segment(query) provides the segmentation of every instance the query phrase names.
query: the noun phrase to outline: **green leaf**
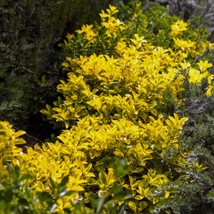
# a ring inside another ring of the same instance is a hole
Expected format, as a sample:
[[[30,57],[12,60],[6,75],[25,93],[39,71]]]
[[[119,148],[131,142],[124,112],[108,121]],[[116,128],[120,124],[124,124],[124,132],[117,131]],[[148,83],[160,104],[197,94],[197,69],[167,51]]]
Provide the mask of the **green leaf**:
[[[132,194],[131,196],[130,192],[126,191],[119,191],[121,192],[116,192],[114,196],[114,200],[122,201],[129,198],[132,198]]]
[[[139,203],[140,209],[141,211],[147,207],[148,205],[149,204],[145,201],[143,201]]]
[[[7,165],[10,177],[12,177],[13,170],[11,165],[8,163],[5,164]]]
[[[52,206],[53,202],[52,203],[53,198],[52,197],[48,192],[37,192],[37,195],[41,203],[47,202],[46,203],[50,206]]]
[[[49,179],[51,187],[53,188],[51,189],[55,189],[57,186],[54,180],[50,177]]]
[[[61,187],[65,187],[69,180],[69,176],[68,175],[64,177],[59,185]]]
[[[33,176],[29,174],[25,174],[21,175],[21,177],[19,179],[19,181],[28,180],[33,178]]]
[[[18,199],[19,204],[26,206],[25,207],[25,208],[29,208],[29,203],[27,199],[23,198],[19,198],[19,201]]]
[[[107,182],[107,178],[108,180],[106,173],[104,172],[100,172],[99,175],[99,179],[102,184],[106,184]]]
[[[69,177],[70,176],[65,176],[62,180],[60,184],[59,184],[57,188],[58,192],[58,196],[64,196],[66,193],[66,184],[68,183]]]
[[[70,209],[66,208],[64,210],[63,208],[64,214],[71,214],[71,213]]]
[[[7,203],[11,202],[13,198],[13,193],[12,189],[8,189],[5,194],[4,199]]]
[[[8,168],[9,174],[12,180],[12,182],[16,184],[16,186],[19,182],[18,179],[20,175],[20,170],[18,166],[12,167],[11,164],[7,163],[6,164]]]

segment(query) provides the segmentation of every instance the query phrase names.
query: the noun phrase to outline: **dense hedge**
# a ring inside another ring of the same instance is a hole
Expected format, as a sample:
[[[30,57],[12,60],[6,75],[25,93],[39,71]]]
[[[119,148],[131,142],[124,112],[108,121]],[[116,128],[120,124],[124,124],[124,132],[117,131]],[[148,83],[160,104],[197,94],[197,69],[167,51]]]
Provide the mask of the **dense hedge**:
[[[0,41],[1,50],[0,65],[0,89],[2,92],[0,96],[0,118],[7,120],[14,124],[19,128],[23,128],[34,135],[39,138],[44,138],[48,136],[52,130],[48,131],[47,123],[42,124],[41,116],[37,113],[47,102],[49,103],[56,98],[55,88],[59,79],[64,79],[66,76],[65,72],[61,70],[61,63],[66,53],[61,54],[58,44],[68,31],[73,32],[83,24],[89,24],[100,20],[98,13],[102,8],[106,8],[109,3],[120,5],[126,4],[131,1],[126,0],[122,1],[118,1],[110,0],[106,1],[88,0],[89,1],[81,0],[77,2],[72,0],[52,1],[26,1],[2,1],[0,4],[1,18]],[[202,19],[199,20],[200,25],[203,24],[212,29],[212,20],[208,17],[212,17],[213,9],[213,5],[209,2],[196,1],[193,15],[190,17],[205,16],[206,20],[204,23]],[[190,7],[179,7],[180,11],[172,9],[179,3],[176,1],[148,1],[142,0],[144,9],[148,9],[155,2],[159,2],[165,4],[169,4],[171,14],[177,14],[181,16]],[[129,10],[121,10],[121,20],[127,16]],[[156,32],[160,26],[164,24],[159,21],[154,28]],[[160,38],[165,43],[169,42],[167,38]],[[151,16],[150,24],[154,23]],[[180,6],[185,4],[180,2]],[[206,3],[207,7],[202,7]],[[155,17],[155,13],[150,14]],[[186,4],[190,5],[189,0]]]
[[[107,10],[100,13],[102,23],[93,25],[86,24],[74,34],[69,34],[61,47],[66,58],[62,65],[64,72],[67,72],[67,80],[61,80],[57,87],[60,96],[54,103],[41,111],[50,120],[62,131],[55,141],[43,143],[42,146],[36,145],[32,148],[28,147],[24,154],[18,146],[25,142],[19,137],[25,133],[22,131],[16,132],[8,122],[0,122],[0,146],[1,150],[0,169],[1,188],[0,197],[0,207],[4,213],[174,213],[191,212],[197,205],[194,201],[199,193],[204,201],[213,200],[213,180],[208,172],[213,167],[209,152],[194,148],[182,135],[182,129],[184,125],[188,127],[188,118],[184,117],[186,108],[185,104],[186,96],[197,92],[208,99],[212,99],[213,93],[213,75],[208,71],[212,65],[208,60],[206,52],[213,49],[213,44],[206,41],[208,34],[204,28],[194,29],[192,25],[174,17],[168,16],[164,8],[157,6],[150,8],[145,12],[142,11],[142,5],[134,1],[127,5],[122,5],[119,12],[116,7],[110,6]]]

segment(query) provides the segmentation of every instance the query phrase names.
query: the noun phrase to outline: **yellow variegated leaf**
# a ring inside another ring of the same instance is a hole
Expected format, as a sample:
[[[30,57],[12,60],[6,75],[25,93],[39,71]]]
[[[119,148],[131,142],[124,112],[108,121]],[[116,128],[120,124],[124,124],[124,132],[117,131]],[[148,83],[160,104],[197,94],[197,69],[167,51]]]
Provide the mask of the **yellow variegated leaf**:
[[[21,136],[22,135],[23,135],[27,132],[20,130],[16,132],[15,131],[14,137],[16,137],[16,138]]]
[[[15,140],[15,144],[17,145],[26,144],[26,141],[24,139],[20,138],[19,138]]]
[[[129,200],[128,205],[132,211],[134,211],[136,214],[138,210],[137,211],[137,206],[135,202],[134,201],[130,201]]]
[[[120,157],[124,157],[124,153],[117,149],[114,153],[115,155]]]

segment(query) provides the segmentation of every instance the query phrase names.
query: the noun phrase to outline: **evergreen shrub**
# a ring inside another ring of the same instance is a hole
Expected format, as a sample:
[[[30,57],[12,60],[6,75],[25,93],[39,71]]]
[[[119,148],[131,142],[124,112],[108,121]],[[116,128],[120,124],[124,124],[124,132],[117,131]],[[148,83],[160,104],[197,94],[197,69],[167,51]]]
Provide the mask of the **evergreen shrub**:
[[[190,88],[201,84],[202,80],[206,79],[207,83],[204,93],[209,97],[213,93],[212,76],[208,71],[210,64],[203,56],[203,52],[214,47],[205,40],[204,34],[199,34],[200,30],[195,30],[187,23],[174,17],[171,22],[170,17],[158,7],[153,8],[165,19],[166,26],[161,26],[157,29],[155,23],[150,25],[148,21],[153,9],[146,13],[142,13],[142,6],[138,4],[132,4],[129,16],[121,20],[117,17],[118,9],[113,6],[101,12],[101,24],[94,25],[85,25],[74,35],[68,34],[67,39],[62,46],[67,56],[62,65],[68,76],[67,80],[62,80],[56,90],[61,94],[53,106],[48,105],[41,112],[62,129],[61,133],[55,143],[49,142],[29,148],[23,153],[14,154],[12,160],[5,151],[2,157],[1,167],[5,169],[5,180],[0,187],[1,191],[0,202],[8,213],[19,204],[19,209],[27,209],[34,213],[179,213],[203,187],[204,183],[212,184],[211,179],[204,173],[207,167],[180,139],[183,125],[187,122],[188,118],[179,116],[177,111],[166,112],[161,109],[167,109],[168,102],[166,94],[170,95],[177,107],[182,109],[184,87],[187,81]],[[10,127],[9,132],[5,132],[9,124],[2,121],[3,127],[0,132],[2,147],[7,147],[8,142],[19,137],[21,133],[16,134]],[[169,37],[169,42],[160,46],[163,36]],[[10,206],[6,206],[8,202],[3,198],[7,193],[10,197]],[[11,145],[8,151],[18,148]],[[195,61],[196,57],[201,57],[199,61]]]

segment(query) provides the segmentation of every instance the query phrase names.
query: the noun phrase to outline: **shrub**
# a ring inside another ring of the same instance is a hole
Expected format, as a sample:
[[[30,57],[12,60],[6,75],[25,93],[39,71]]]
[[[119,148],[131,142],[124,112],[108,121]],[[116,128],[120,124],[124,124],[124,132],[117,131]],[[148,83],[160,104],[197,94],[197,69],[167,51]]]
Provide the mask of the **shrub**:
[[[193,164],[185,161],[189,154],[179,149],[178,139],[182,125],[186,119],[179,119],[177,113],[164,119],[157,107],[157,102],[167,105],[164,94],[169,90],[172,97],[179,103],[184,81],[189,81],[191,85],[199,84],[205,76],[209,81],[209,88],[207,95],[211,94],[212,86],[211,81],[212,75],[208,73],[207,69],[211,65],[206,61],[200,61],[196,65],[193,60],[211,44],[201,40],[192,42],[183,38],[190,36],[186,30],[188,23],[178,20],[168,27],[171,31],[171,45],[167,48],[154,46],[153,39],[147,40],[133,31],[140,28],[134,28],[133,20],[125,24],[116,18],[117,9],[111,5],[107,12],[101,12],[102,21],[100,26],[84,25],[82,29],[77,31],[78,35],[67,35],[68,40],[63,46],[66,52],[70,55],[63,64],[64,70],[69,71],[67,82],[61,81],[57,88],[62,95],[54,104],[53,108],[48,105],[46,110],[42,110],[48,117],[54,119],[67,129],[58,137],[64,145],[71,143],[71,148],[82,148],[87,158],[87,162],[92,163],[95,176],[99,175],[100,188],[97,189],[97,193],[100,197],[105,196],[112,197],[116,187],[112,184],[116,182],[133,196],[127,202],[129,209],[135,212],[140,212],[145,209],[145,212],[156,212],[152,204],[157,204],[156,208],[170,196],[175,199],[171,194],[170,190],[177,187],[173,183],[179,180],[183,184],[182,193],[191,196],[193,187],[199,190],[200,186],[194,177],[195,184],[186,191],[187,170],[200,171],[198,163]],[[118,161],[124,161],[128,172],[117,177],[114,168]],[[170,184],[167,189],[160,189],[159,184],[153,186],[148,179],[153,176],[161,179],[163,184]],[[135,21],[143,17],[139,3],[136,9],[136,16],[132,17]],[[121,204],[113,198],[110,202],[118,203],[117,208],[126,207],[126,202]],[[150,35],[155,33],[145,25],[141,32],[151,31]],[[110,209],[107,202],[103,210]],[[171,203],[173,210],[180,209]],[[169,208],[164,204],[161,209]],[[181,179],[183,171],[185,179]],[[143,180],[139,180],[139,176],[143,176]],[[149,195],[147,191],[155,191]],[[160,195],[154,192],[160,190]],[[179,41],[184,42],[180,46]],[[198,79],[194,78],[198,74]]]
[[[51,108],[50,104],[41,112],[47,115],[50,120],[54,120],[63,130],[55,143],[45,142],[41,147],[37,145],[32,148],[27,148],[26,153],[20,153],[13,163],[14,167],[14,174],[21,180],[19,173],[29,175],[22,181],[23,185],[16,191],[21,192],[12,203],[16,205],[19,197],[23,198],[29,189],[28,198],[33,198],[32,204],[34,212],[73,213],[180,213],[182,207],[187,205],[194,196],[195,191],[200,192],[205,182],[211,186],[212,181],[203,172],[208,168],[200,163],[199,158],[180,141],[183,126],[188,119],[179,117],[178,112],[162,112],[160,106],[167,107],[166,93],[176,102],[178,107],[182,109],[182,93],[184,89],[185,82],[190,82],[190,87],[201,84],[202,79],[207,79],[207,86],[206,95],[210,95],[213,89],[212,82],[212,76],[207,70],[210,66],[209,62],[204,60],[195,63],[194,59],[199,56],[208,48],[212,48],[211,44],[197,38],[196,33],[193,41],[188,38],[188,24],[180,20],[176,20],[164,29],[170,29],[170,42],[164,47],[157,46],[159,37],[155,40],[155,32],[148,25],[136,27],[134,23],[140,23],[137,18],[142,19],[147,16],[142,14],[141,5],[137,3],[136,13],[130,16],[126,23],[116,18],[117,8],[111,5],[106,12],[101,13],[102,23],[95,27],[88,25],[83,26],[76,36],[69,34],[63,46],[66,53],[70,53],[62,65],[64,70],[69,72],[67,81],[63,80],[56,88],[61,95]],[[3,194],[13,187],[13,181],[10,185],[3,185]],[[150,32],[153,37],[147,39],[142,32]],[[25,204],[32,201],[28,199]],[[161,33],[161,28],[156,33]],[[10,175],[6,177],[11,180]],[[3,145],[8,142],[3,141]]]
[[[6,165],[6,163],[12,163],[16,164],[16,161],[18,161],[20,152],[22,151],[22,149],[17,147],[17,145],[23,144],[26,142],[21,138],[18,137],[22,135],[26,132],[22,131],[14,132],[16,131],[12,129],[12,124],[11,126],[8,122],[4,121],[5,122],[0,122],[0,155],[1,157],[0,162],[0,166],[1,172],[0,177],[1,183],[3,180],[4,182],[7,177],[7,170],[5,169]]]
[[[91,88],[92,94],[86,94],[82,93],[80,100],[77,104],[78,108],[68,111],[65,104],[60,110],[58,108],[63,102],[60,97],[55,103],[56,108],[52,109],[49,105],[47,110],[42,112],[50,117],[54,114],[55,119],[59,115],[57,120],[66,122],[56,111],[66,112],[72,114],[72,110],[77,115],[79,111],[86,112],[81,110],[82,107],[87,109],[86,102],[91,100],[93,96],[97,92],[92,89],[96,89],[100,90],[99,84],[101,84],[101,90],[109,93],[108,90],[118,88],[115,92],[110,93],[122,95],[129,94],[131,90],[126,90],[132,85],[125,85],[120,76],[113,76],[114,69],[118,69],[117,63],[128,62],[127,67],[135,62],[136,72],[133,77],[133,81],[139,81],[138,77],[142,76],[138,71],[142,71],[142,66],[133,60],[137,59],[142,61],[146,61],[153,65],[144,65],[145,74],[149,82],[153,77],[156,67],[163,66],[160,72],[157,68],[157,78],[156,83],[144,82],[144,88],[148,88],[142,97],[147,97],[153,90],[156,91],[151,99],[154,102],[167,103],[163,101],[166,92],[170,90],[173,98],[178,100],[181,95],[182,86],[186,81],[193,89],[195,84],[200,85],[202,80],[208,76],[207,95],[210,95],[212,91],[212,75],[206,70],[213,65],[203,58],[203,52],[208,49],[212,48],[211,44],[204,39],[206,34],[201,34],[201,29],[195,31],[186,23],[175,17],[174,24],[170,18],[159,6],[151,9],[145,14],[142,13],[142,7],[137,3],[136,8],[132,5],[127,23],[121,21],[114,16],[117,11],[109,11],[106,15],[103,11],[101,15],[102,21],[100,26],[84,25],[82,29],[77,31],[78,35],[72,35],[68,34],[65,43],[61,45],[68,56],[63,64],[64,70],[75,72],[69,73],[69,79],[72,83],[65,84],[64,80],[57,90],[73,102],[72,99],[76,100],[75,96],[69,98],[66,93],[70,94],[69,87],[76,84],[75,79],[82,75],[86,77],[86,82]],[[113,82],[102,83],[109,76],[105,76],[106,71],[101,69],[105,66],[109,66],[113,63],[112,74],[111,81]],[[89,68],[94,61],[95,66],[100,60],[99,74],[94,72]],[[155,31],[156,25],[159,26],[159,16],[163,17],[163,23],[159,30]],[[155,25],[151,28],[148,24],[151,16]],[[65,118],[72,123],[72,116],[66,114]],[[169,42],[164,44],[160,38],[166,37]],[[163,76],[168,75],[168,82],[163,83]],[[83,85],[81,87],[89,91],[88,86],[84,86],[84,81],[79,80]],[[132,90],[136,90],[136,84],[133,83]],[[160,87],[160,94],[156,94]],[[108,57],[105,55],[112,56],[112,60]],[[202,59],[196,63],[198,58]],[[163,47],[157,45],[161,43]],[[123,73],[122,68],[119,73]],[[73,122],[77,119],[73,117]],[[141,37],[140,35],[146,35]],[[129,73],[124,75],[130,75]]]

